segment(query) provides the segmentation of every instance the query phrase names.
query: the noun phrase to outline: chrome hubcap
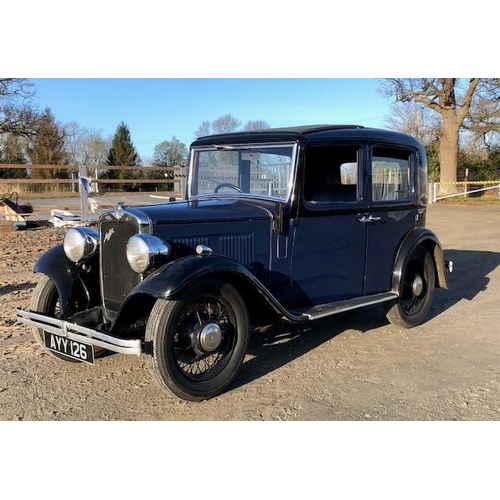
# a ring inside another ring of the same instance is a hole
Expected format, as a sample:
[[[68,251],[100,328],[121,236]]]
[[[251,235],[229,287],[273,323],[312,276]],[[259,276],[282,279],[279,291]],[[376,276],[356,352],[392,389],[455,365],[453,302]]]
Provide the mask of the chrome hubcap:
[[[420,276],[416,276],[412,284],[412,292],[415,297],[419,297],[422,293],[424,288],[424,283],[421,277]]]
[[[203,351],[208,352],[213,352],[220,346],[222,338],[222,333],[221,329],[218,324],[214,323],[209,323],[204,326],[199,334],[199,344]]]

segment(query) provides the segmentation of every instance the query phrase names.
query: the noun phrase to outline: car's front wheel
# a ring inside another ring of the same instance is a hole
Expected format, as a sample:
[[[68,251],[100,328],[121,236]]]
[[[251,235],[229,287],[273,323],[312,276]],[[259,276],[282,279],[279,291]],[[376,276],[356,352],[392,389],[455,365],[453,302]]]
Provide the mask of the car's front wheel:
[[[400,289],[400,294],[399,298],[386,304],[385,308],[387,319],[393,324],[407,328],[412,328],[422,323],[425,319],[432,303],[435,287],[435,269],[433,260],[429,252],[423,247],[419,245],[413,252],[406,263]]]
[[[195,285],[188,290],[182,300],[172,300],[158,299],[153,308],[146,329],[146,341],[152,343],[152,351],[149,361],[150,370],[162,388],[169,390],[180,398],[191,401],[199,401],[211,398],[223,392],[233,380],[240,368],[247,350],[249,334],[249,328],[247,311],[242,297],[232,285],[219,280],[208,280]]]
[[[43,275],[34,290],[31,301],[30,310],[34,312],[38,312],[53,317],[58,317],[60,314],[60,305],[58,291],[53,281],[47,276]],[[44,348],[45,352],[59,359],[70,362],[79,362],[79,361],[52,351],[45,347],[43,330],[35,327],[32,327],[33,334],[36,341]]]
[[[38,312],[54,318],[60,317],[61,311],[59,296],[56,285],[48,276],[43,275],[34,290],[31,301],[30,308],[31,312]],[[44,340],[44,334],[42,329],[32,327],[32,332],[37,343],[41,345],[46,353],[61,360],[74,363],[80,363],[81,361],[50,350],[46,348]],[[94,347],[94,357],[99,358],[105,356],[109,351],[99,347]]]

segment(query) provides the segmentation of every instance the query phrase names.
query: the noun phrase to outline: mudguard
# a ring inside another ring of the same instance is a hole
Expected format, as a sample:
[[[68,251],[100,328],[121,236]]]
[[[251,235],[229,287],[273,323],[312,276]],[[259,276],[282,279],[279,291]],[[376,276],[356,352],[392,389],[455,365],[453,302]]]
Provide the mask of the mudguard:
[[[62,318],[67,317],[76,312],[82,310],[87,309],[100,302],[100,295],[98,283],[98,257],[96,256],[89,260],[85,270],[68,259],[64,251],[63,244],[52,248],[40,256],[36,262],[34,268],[34,272],[47,275],[53,282],[58,292],[59,296]]]
[[[140,296],[149,296],[155,299],[162,298],[173,300],[182,299],[184,294],[188,292],[191,285],[204,279],[211,278],[221,278],[238,286],[240,290],[245,289],[250,295],[259,296],[276,313],[294,322],[301,322],[306,320],[302,315],[296,315],[286,310],[279,302],[253,274],[234,260],[218,255],[197,256],[188,256],[174,261],[165,265],[149,276],[132,290],[121,306],[117,314],[117,320],[113,328],[118,328],[122,321],[118,319],[127,308],[131,309]]]
[[[402,277],[404,276],[406,264],[410,255],[418,246],[423,245],[429,252],[433,259],[436,270],[436,286],[444,289],[448,289],[444,254],[440,243],[434,232],[427,228],[423,227],[418,227],[409,232],[404,239],[398,251],[395,261],[392,280],[392,290],[399,294]]]

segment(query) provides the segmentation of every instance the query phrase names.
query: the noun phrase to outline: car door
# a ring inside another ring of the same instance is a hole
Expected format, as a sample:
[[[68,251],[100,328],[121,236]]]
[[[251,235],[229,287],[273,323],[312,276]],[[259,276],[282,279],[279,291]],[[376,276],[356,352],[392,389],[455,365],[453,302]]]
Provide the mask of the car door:
[[[360,214],[366,213],[367,207],[363,192],[363,147],[359,144],[311,145],[306,149],[302,175],[303,187],[297,218],[292,221],[291,233],[293,242],[290,269],[291,285],[288,295],[288,302],[291,307],[304,307],[357,297],[363,294],[364,284],[366,236],[366,224],[360,222]]]
[[[368,188],[369,210],[366,218],[367,236],[366,272],[364,293],[367,295],[390,290],[394,263],[399,246],[408,232],[417,225],[418,215],[416,203],[415,177],[417,157],[415,151],[409,148],[381,145],[374,145],[368,149]]]

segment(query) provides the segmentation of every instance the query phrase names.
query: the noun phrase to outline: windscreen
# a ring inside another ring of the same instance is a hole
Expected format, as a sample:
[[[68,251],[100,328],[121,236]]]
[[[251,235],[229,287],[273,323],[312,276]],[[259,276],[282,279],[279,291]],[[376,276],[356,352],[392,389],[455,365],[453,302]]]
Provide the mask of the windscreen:
[[[196,149],[192,152],[190,172],[189,191],[190,198],[212,196],[239,196],[264,197],[286,201],[289,196],[292,184],[296,149],[296,144],[273,144],[271,145],[253,145],[235,146],[223,145]]]

